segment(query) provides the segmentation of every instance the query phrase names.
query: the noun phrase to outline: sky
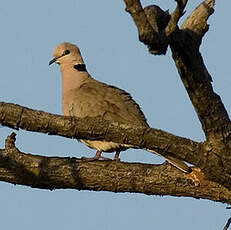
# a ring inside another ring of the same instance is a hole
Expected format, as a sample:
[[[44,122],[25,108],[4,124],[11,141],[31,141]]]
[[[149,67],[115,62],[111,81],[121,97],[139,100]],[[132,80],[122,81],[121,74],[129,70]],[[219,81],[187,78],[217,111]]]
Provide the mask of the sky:
[[[15,103],[31,108],[61,115],[61,79],[58,65],[48,66],[48,62],[52,59],[52,53],[55,46],[64,41],[75,43],[79,46],[90,74],[96,79],[121,88],[129,92],[141,107],[151,127],[161,129],[183,137],[191,138],[196,141],[204,141],[204,136],[201,126],[191,103],[181,82],[169,50],[165,56],[154,56],[149,54],[145,46],[138,41],[136,28],[129,14],[125,12],[125,6],[122,0],[109,1],[105,0],[98,1],[82,0],[58,0],[42,1],[26,0],[16,1],[1,1],[0,16],[1,39],[0,46],[1,53],[0,58],[0,101]],[[104,230],[127,229],[187,229],[222,229],[231,214],[226,205],[206,200],[199,200],[191,198],[179,198],[167,196],[162,197],[139,194],[83,191],[71,190],[70,189],[49,191],[0,182],[0,204],[1,228],[5,230],[12,229],[28,229],[32,230],[47,229],[81,229],[85,230],[96,229]],[[230,74],[230,45],[231,33],[229,29],[231,1],[217,1],[215,12],[209,19],[210,29],[204,38],[200,49],[207,67],[213,79],[214,90],[220,95],[230,116],[231,101],[230,96],[231,79]],[[76,141],[62,137],[52,136],[20,130],[16,132],[17,136],[16,146],[23,152],[51,156],[74,156],[78,157],[94,155],[94,151]],[[133,162],[162,163],[164,159],[142,150],[131,149],[121,154],[121,161]],[[174,8],[176,1],[158,0],[154,2],[165,10]],[[0,130],[0,148],[4,148],[4,139],[13,131],[3,126]],[[184,18],[202,1],[194,0],[189,0]],[[143,1],[144,6],[151,4],[155,1]]]

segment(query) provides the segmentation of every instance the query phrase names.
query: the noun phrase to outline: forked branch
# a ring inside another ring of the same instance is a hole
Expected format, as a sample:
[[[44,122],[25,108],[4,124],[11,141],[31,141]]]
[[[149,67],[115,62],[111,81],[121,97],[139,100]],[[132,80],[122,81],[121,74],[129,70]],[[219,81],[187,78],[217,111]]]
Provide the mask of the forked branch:
[[[103,140],[133,145],[135,148],[152,149],[163,155],[168,154],[191,163],[202,170],[201,185],[196,186],[182,173],[167,164],[161,165],[131,164],[119,162],[82,162],[75,158],[50,158],[21,153],[14,145],[14,135],[9,138],[4,150],[0,150],[0,178],[5,181],[43,188],[69,188],[112,191],[117,192],[141,192],[147,194],[153,194],[183,196],[190,196],[198,198],[205,198],[222,202],[231,203],[230,195],[231,181],[231,124],[226,110],[220,98],[213,90],[211,83],[212,79],[206,68],[199,50],[202,38],[208,30],[207,20],[213,12],[214,0],[206,0],[195,9],[185,21],[181,27],[178,26],[179,19],[183,15],[187,0],[177,1],[177,6],[174,12],[170,15],[157,6],[150,6],[143,9],[139,0],[124,0],[127,10],[131,15],[137,27],[140,40],[146,45],[152,54],[164,54],[170,45],[177,69],[200,121],[206,137],[205,143],[200,143],[156,129],[146,129],[138,127],[130,127],[118,124],[112,124],[100,118],[88,118],[82,119],[71,117],[64,117],[30,109],[12,104],[0,102],[0,124],[17,129],[22,129],[80,139]]]

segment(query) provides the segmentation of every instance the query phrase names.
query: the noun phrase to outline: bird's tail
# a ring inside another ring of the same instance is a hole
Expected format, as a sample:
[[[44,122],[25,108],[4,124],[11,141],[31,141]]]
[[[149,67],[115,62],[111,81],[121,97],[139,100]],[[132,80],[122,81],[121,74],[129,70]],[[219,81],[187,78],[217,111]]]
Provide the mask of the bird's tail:
[[[171,164],[177,168],[185,173],[190,173],[192,171],[190,167],[184,162],[183,161],[176,158],[170,155],[164,155],[164,156],[160,154],[153,150],[145,149],[146,150],[152,153],[155,153],[157,155],[162,156]]]

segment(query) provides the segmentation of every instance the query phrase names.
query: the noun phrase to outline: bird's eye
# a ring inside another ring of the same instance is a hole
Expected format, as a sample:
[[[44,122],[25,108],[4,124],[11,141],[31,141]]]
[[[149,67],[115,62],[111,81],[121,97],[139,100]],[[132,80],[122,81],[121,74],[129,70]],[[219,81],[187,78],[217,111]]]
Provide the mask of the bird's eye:
[[[63,54],[66,55],[67,55],[71,52],[69,50],[65,50]]]

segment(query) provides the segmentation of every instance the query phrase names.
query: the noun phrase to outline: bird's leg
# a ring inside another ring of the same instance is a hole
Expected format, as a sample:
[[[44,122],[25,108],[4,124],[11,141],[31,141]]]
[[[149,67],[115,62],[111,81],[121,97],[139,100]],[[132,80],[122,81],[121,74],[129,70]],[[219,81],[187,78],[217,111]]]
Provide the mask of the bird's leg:
[[[120,155],[120,151],[117,151],[114,156],[114,160],[119,161],[120,160],[119,155]]]
[[[102,152],[102,151],[97,150],[95,156],[93,157],[82,157],[81,159],[84,161],[90,161],[99,160],[101,156]]]
[[[102,152],[103,151],[97,150],[95,156],[93,157],[88,157],[90,158],[86,157],[85,157],[80,158],[84,161],[93,161],[101,159],[104,160],[112,160],[109,158],[103,157],[101,156]]]

